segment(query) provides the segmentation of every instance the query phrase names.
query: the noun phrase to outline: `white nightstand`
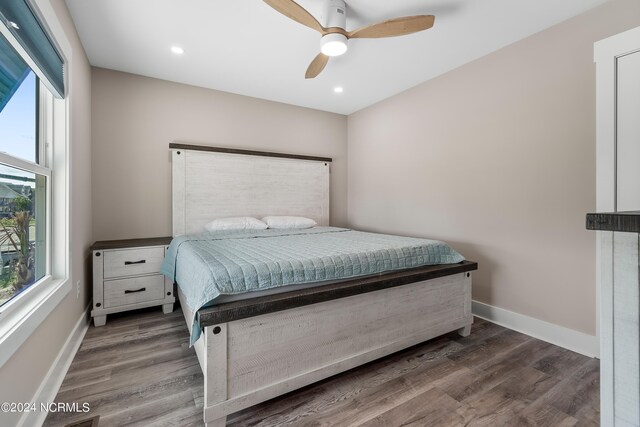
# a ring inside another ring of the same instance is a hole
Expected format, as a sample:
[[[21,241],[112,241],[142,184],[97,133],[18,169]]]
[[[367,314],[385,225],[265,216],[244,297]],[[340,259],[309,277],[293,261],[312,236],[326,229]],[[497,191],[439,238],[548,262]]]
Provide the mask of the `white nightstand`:
[[[168,279],[160,273],[160,268],[171,237],[161,238],[137,239],[97,242],[91,247],[93,262],[93,309],[91,313],[95,326],[102,326],[106,324],[106,315],[114,313],[147,307],[161,305],[165,314],[172,312],[175,300],[172,281]]]

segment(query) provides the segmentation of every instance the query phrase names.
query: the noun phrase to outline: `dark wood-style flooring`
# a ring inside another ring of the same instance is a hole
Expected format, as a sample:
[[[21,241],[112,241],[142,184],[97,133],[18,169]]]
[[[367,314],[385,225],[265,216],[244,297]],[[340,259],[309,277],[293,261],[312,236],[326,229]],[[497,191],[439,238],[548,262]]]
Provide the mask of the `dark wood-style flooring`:
[[[463,338],[451,333],[229,416],[227,426],[276,426],[287,425],[320,426],[581,426],[599,425],[599,361],[578,354],[476,318],[470,337]],[[164,316],[159,308],[108,316],[106,327],[90,327],[56,398],[57,402],[89,402],[91,410],[88,414],[51,413],[46,422],[46,426],[58,426],[99,414],[99,426],[202,426],[203,378],[194,350],[188,348],[188,333],[180,310]]]

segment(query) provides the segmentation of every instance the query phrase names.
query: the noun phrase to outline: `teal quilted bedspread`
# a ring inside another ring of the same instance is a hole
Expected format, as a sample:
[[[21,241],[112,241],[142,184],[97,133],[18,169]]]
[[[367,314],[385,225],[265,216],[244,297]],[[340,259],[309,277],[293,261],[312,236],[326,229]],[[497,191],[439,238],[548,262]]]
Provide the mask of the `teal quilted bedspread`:
[[[332,227],[316,227],[308,229],[287,230],[277,229],[207,232],[201,234],[180,236],[173,239],[162,266],[162,273],[177,282],[189,307],[194,313],[201,308],[215,303],[215,299],[221,295],[231,295],[274,288],[288,285],[332,281],[427,265],[459,263],[465,259],[460,254],[443,242],[432,240],[364,232]],[[191,345],[200,337],[201,329],[194,317],[191,339]]]

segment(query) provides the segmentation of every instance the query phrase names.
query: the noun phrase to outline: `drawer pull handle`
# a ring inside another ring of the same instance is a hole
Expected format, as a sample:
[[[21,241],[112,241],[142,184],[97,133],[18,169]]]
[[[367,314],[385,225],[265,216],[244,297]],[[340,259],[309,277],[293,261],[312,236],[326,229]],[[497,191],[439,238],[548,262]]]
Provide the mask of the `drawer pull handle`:
[[[146,260],[141,260],[139,261],[125,261],[124,264],[127,265],[142,264],[146,263]]]
[[[144,288],[142,288],[135,290],[125,290],[124,293],[127,294],[134,293],[143,292],[147,289],[143,287]]]

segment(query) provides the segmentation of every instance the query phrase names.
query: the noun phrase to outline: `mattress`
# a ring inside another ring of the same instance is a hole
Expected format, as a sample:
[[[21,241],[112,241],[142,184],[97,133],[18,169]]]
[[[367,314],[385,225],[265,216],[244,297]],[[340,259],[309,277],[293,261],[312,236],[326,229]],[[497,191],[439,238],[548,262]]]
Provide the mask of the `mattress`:
[[[284,287],[289,291],[291,285],[306,286],[330,283],[351,278],[429,265],[458,263],[464,260],[462,256],[446,244],[440,241],[364,232],[334,227],[316,227],[302,230],[245,230],[209,232],[193,235],[177,236],[171,243],[160,271],[177,283],[192,314],[191,344],[197,340],[201,332],[195,314],[199,309],[240,295],[254,297],[263,292]]]

